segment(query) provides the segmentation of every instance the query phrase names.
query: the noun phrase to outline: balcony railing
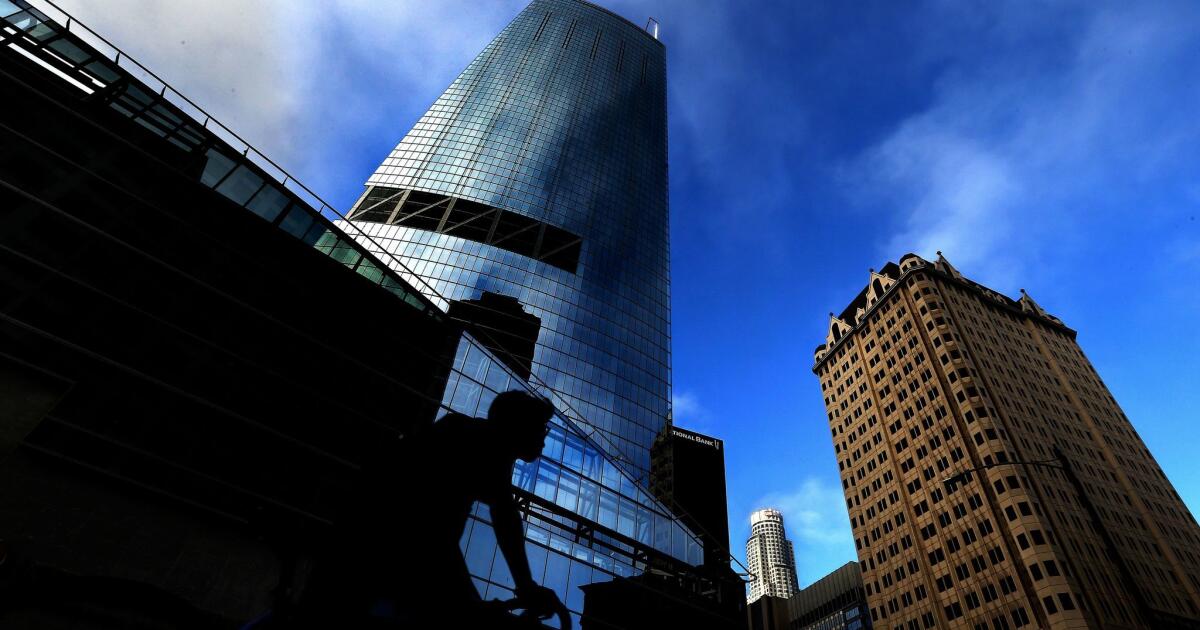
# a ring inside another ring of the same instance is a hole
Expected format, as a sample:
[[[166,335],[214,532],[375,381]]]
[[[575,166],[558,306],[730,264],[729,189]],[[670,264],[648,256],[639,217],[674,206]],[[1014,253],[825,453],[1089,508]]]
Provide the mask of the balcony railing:
[[[443,318],[450,303],[427,282],[299,180],[158,75],[49,0],[0,0],[0,44],[42,67],[78,91],[82,98],[97,99],[177,148],[203,157],[201,183],[345,266],[431,317]],[[615,538],[640,543],[681,560],[699,561],[699,540],[679,518],[642,488],[625,491],[669,520],[672,532],[666,545],[615,532]],[[564,398],[554,397],[560,409],[555,422],[582,439],[635,487],[637,477],[615,454],[620,452],[610,440],[592,428]],[[532,384],[512,377],[511,386],[553,394],[551,388],[534,375]],[[462,342],[475,351],[494,359],[492,352],[466,332]],[[458,362],[452,368],[452,380],[476,383]],[[453,400],[435,401],[449,412]],[[359,243],[373,244],[372,252]]]

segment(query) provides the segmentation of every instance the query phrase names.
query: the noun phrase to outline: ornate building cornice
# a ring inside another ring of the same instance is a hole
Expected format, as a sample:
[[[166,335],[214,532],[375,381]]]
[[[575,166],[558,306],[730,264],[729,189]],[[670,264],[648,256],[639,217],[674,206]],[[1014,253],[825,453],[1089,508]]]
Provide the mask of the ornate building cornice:
[[[867,284],[839,315],[829,313],[829,323],[825,342],[814,349],[814,363],[812,370],[815,374],[827,359],[850,337],[866,324],[872,314],[897,286],[903,286],[908,277],[918,272],[924,272],[974,292],[995,307],[1005,309],[1017,316],[1038,321],[1047,326],[1064,332],[1074,339],[1077,332],[1068,327],[1058,318],[1046,312],[1021,288],[1021,298],[1014,300],[985,286],[968,279],[959,272],[939,251],[937,261],[930,262],[910,252],[901,257],[898,264],[889,262],[880,270],[869,269],[870,276]]]

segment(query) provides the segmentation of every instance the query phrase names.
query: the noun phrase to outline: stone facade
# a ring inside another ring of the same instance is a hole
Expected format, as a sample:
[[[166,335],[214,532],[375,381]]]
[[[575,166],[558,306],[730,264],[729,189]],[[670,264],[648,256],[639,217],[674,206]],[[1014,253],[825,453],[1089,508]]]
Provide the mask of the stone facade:
[[[841,314],[831,314],[825,342],[816,349],[814,371],[821,384],[872,616],[882,628],[1148,628],[1197,627],[1200,617],[1200,528],[1078,345],[1075,332],[1024,294],[1016,301],[963,277],[940,253],[935,263],[910,254],[870,275],[868,284]]]

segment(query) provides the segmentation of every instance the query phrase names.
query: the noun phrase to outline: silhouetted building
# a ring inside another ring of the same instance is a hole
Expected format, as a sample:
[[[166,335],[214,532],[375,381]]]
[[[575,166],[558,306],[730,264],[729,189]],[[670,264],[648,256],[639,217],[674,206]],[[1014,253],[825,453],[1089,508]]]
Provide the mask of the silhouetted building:
[[[704,548],[704,568],[717,592],[717,599],[739,619],[744,616],[745,598],[745,582],[732,570],[729,541],[723,441],[670,425],[661,432],[652,448],[651,487],[654,495],[677,514],[681,519],[702,541]]]
[[[872,627],[860,569],[857,562],[850,562],[801,590],[788,600],[788,629],[793,630],[864,630]]]
[[[748,600],[751,604],[761,597],[766,596],[787,599],[799,591],[793,545],[787,538],[782,514],[778,510],[767,508],[751,513],[751,535],[746,544],[748,569],[750,573]]]
[[[730,567],[728,515],[723,442],[719,439],[673,426],[663,429],[651,450],[651,486],[654,493],[664,504],[676,510],[680,517],[701,539],[704,545],[704,564],[715,567]]]
[[[334,499],[357,481],[355,469],[398,436],[434,421],[462,331],[435,306],[333,225],[244,146],[231,146],[215,121],[196,120],[171,90],[145,84],[127,58],[98,51],[56,22],[16,0],[0,4],[0,81],[5,85],[0,110],[0,541],[0,625],[7,627],[190,627],[204,620],[246,621],[272,606],[277,583],[292,588],[299,575],[287,567],[336,517]],[[346,321],[347,312],[368,313],[389,325],[373,327],[365,344]]]
[[[420,267],[428,282],[392,257],[421,257],[416,241],[373,252],[355,230],[392,228],[342,220],[281,169],[166,87],[122,53],[101,52],[67,30],[85,28],[63,15],[54,21],[16,0],[19,11],[6,17],[0,67],[4,80],[0,206],[0,322],[4,427],[0,431],[0,535],[13,552],[0,571],[0,600],[63,610],[65,598],[95,613],[97,602],[156,602],[159,616],[245,620],[303,590],[306,554],[339,515],[336,507],[373,457],[452,410],[480,417],[499,391],[533,386],[554,395],[558,407],[541,460],[513,468],[534,579],[558,592],[579,621],[585,584],[638,576],[652,566],[704,602],[715,598],[710,578],[693,570],[703,559],[701,542],[645,487],[649,445],[666,415],[667,342],[664,75],[662,45],[635,26],[594,5],[574,0],[537,1],[467,70],[501,83],[506,75],[570,103],[572,124],[550,209],[575,204],[588,220],[525,217],[524,192],[493,202],[489,235],[459,242],[460,214],[434,235],[461,249]],[[477,505],[460,543],[483,598],[511,598],[512,579],[497,552],[487,509]],[[489,278],[451,296],[437,267],[443,263],[464,265],[452,277]],[[537,175],[536,165],[507,166],[490,153],[476,160],[485,170],[513,172],[515,183]],[[556,61],[577,60],[587,79],[546,71]],[[37,584],[71,585],[50,600],[24,596]],[[525,110],[514,103],[495,123],[511,132]],[[466,189],[442,210],[478,211]],[[412,181],[405,203],[441,188]],[[594,156],[594,175],[579,171],[580,152]],[[509,64],[541,55],[545,59],[518,72]],[[553,128],[544,116],[526,128],[541,133]],[[631,186],[624,198],[610,188],[616,180]],[[510,328],[487,321],[506,310]],[[345,314],[369,314],[370,326]],[[563,236],[576,227],[588,240]]]
[[[749,630],[785,630],[788,626],[789,616],[788,599],[769,595],[762,595],[747,605],[747,620]]]
[[[1015,301],[964,277],[941,254],[933,263],[910,253],[870,275],[867,285],[838,316],[831,315],[825,343],[816,348],[814,371],[821,383],[872,617],[880,627],[999,628],[1165,628],[1200,627],[1200,528],[1076,342],[1076,333],[1025,294]]]
[[[765,595],[761,596],[748,605],[748,620],[751,630],[862,630],[872,628],[860,573],[857,562],[850,562],[788,598]]]
[[[695,581],[679,579],[676,575],[660,573],[650,570],[638,576],[595,583],[581,587],[585,594],[581,629],[586,630],[607,630],[614,627],[629,630],[657,630],[665,628],[701,628],[717,630],[740,630],[745,628],[744,610],[717,602],[694,589]]]
[[[447,314],[452,319],[461,323],[493,354],[524,380],[528,381],[531,375],[534,350],[539,335],[541,323],[539,319],[525,311],[516,298],[485,291],[478,300],[451,301]]]

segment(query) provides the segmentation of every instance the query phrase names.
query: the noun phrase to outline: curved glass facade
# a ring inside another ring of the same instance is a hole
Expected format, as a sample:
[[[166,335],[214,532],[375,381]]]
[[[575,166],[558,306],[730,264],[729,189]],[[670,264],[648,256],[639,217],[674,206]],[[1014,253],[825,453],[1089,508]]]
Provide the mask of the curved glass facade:
[[[555,591],[571,613],[576,628],[585,609],[584,592],[578,587],[641,575],[653,555],[660,570],[700,564],[703,559],[702,545],[696,535],[625,471],[615,466],[601,447],[579,431],[575,422],[555,415],[541,457],[533,462],[516,462],[511,483],[518,498],[527,497],[523,513],[527,553],[535,581]],[[512,371],[474,339],[465,335],[457,351],[443,401],[443,410],[483,417],[497,393],[526,387]],[[476,503],[460,543],[469,570],[483,599],[511,599],[514,583],[506,562],[498,549],[487,505]],[[662,563],[668,557],[676,562]]]
[[[601,433],[601,442],[646,482],[650,446],[669,415],[670,363],[665,51],[660,42],[638,27],[604,9],[581,0],[535,0],[511,22],[453,82],[371,176],[366,193],[349,215],[362,229],[431,287],[430,299],[471,300],[488,291],[514,297],[543,322],[533,363],[534,384],[545,384],[567,414]]]

